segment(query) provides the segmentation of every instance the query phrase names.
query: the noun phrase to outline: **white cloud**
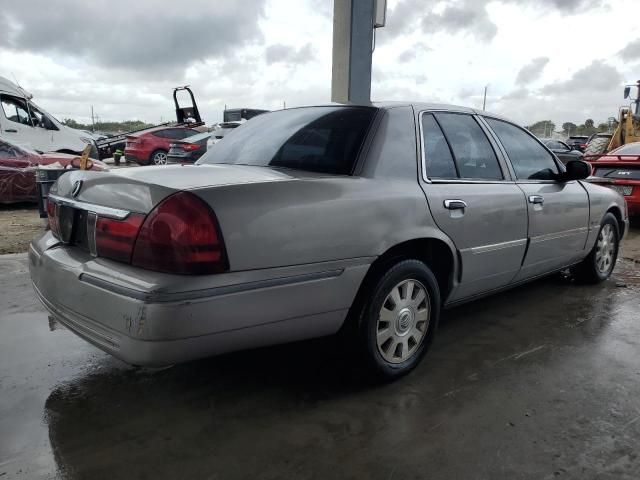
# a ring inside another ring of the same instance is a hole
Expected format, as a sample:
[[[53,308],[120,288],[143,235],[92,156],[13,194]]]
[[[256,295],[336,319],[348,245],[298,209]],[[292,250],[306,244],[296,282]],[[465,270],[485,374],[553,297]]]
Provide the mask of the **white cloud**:
[[[279,109],[285,100],[289,106],[330,101],[332,30],[332,9],[330,0],[251,0],[247,2],[198,0],[186,6],[169,0],[132,2],[99,0],[92,2],[65,0],[63,6],[54,9],[48,1],[33,0],[42,3],[4,1],[0,16],[0,75],[10,78],[13,71],[23,86],[34,93],[36,102],[55,115],[88,121],[91,104],[104,120],[140,119],[153,122],[173,117],[172,86],[191,84],[206,122],[220,121],[224,105]],[[580,122],[589,116],[600,122],[614,114],[622,100],[622,85],[637,80],[632,63],[640,58],[637,39],[623,48],[615,42],[584,42],[605,25],[626,24],[628,13],[635,8],[635,0],[476,0],[390,0],[386,27],[377,31],[371,92],[374,99],[436,101],[480,107],[484,86],[489,85],[487,108],[526,124],[551,117],[558,125],[564,121]],[[129,12],[108,26],[95,21],[106,9]]]

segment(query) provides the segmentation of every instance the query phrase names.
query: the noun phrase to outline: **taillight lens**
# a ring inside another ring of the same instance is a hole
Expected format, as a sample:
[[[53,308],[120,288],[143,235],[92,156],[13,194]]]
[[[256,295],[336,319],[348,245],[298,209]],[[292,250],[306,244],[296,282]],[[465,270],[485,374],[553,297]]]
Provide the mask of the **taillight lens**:
[[[95,229],[95,240],[96,254],[101,257],[109,258],[115,260],[130,263],[136,239],[141,226],[146,216],[139,214],[129,214],[125,220],[120,220],[102,217],[97,218]]]
[[[52,233],[55,237],[59,238],[59,224],[57,216],[56,207],[56,203],[49,198],[46,198],[46,207],[49,225],[50,229]]]
[[[171,273],[190,274],[206,274],[223,272],[229,269],[224,244],[215,214],[206,203],[194,195],[186,192],[179,192],[167,198],[148,214],[139,232],[131,261],[132,265],[147,269]]]
[[[183,150],[187,151],[189,152],[194,151],[200,148],[200,145],[196,144],[185,143],[185,144],[178,145],[183,148]]]

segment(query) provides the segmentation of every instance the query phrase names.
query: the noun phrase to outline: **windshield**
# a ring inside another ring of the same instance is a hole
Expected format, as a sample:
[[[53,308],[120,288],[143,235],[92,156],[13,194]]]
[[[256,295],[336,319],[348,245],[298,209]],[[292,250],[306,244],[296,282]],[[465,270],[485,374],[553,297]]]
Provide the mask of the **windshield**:
[[[640,142],[636,142],[622,146],[615,150],[609,153],[619,155],[640,155]]]
[[[356,158],[377,109],[370,107],[357,107],[331,106],[329,107],[311,107],[283,110],[258,116],[226,134],[224,140],[206,153],[197,163],[202,164],[229,164],[282,167],[316,172],[348,175],[352,172]]]

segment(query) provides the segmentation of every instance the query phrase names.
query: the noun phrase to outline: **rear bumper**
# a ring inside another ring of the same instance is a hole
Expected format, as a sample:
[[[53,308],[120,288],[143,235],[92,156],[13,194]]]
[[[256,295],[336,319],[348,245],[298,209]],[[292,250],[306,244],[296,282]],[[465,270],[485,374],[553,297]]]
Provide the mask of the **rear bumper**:
[[[371,260],[364,259],[246,272],[240,272],[201,277],[176,276],[145,271],[117,263],[94,258],[70,248],[58,246],[49,233],[32,242],[29,253],[29,269],[36,294],[48,311],[59,321],[78,335],[101,349],[130,364],[149,366],[161,366],[237,350],[334,334],[340,327]]]
[[[198,157],[195,157],[191,152],[187,153],[181,154],[171,153],[167,154],[167,163],[192,163],[196,161]]]

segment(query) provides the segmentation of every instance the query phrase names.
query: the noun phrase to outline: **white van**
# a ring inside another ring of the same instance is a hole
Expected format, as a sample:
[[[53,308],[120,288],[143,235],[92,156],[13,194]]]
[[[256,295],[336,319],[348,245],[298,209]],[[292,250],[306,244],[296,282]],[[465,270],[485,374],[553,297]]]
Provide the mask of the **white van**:
[[[98,151],[94,139],[80,131],[62,125],[59,121],[32,102],[33,95],[3,77],[0,77],[0,138],[19,144],[30,146],[32,149],[43,152],[61,152],[73,154],[80,154],[88,143],[92,146],[90,157],[98,159]]]

